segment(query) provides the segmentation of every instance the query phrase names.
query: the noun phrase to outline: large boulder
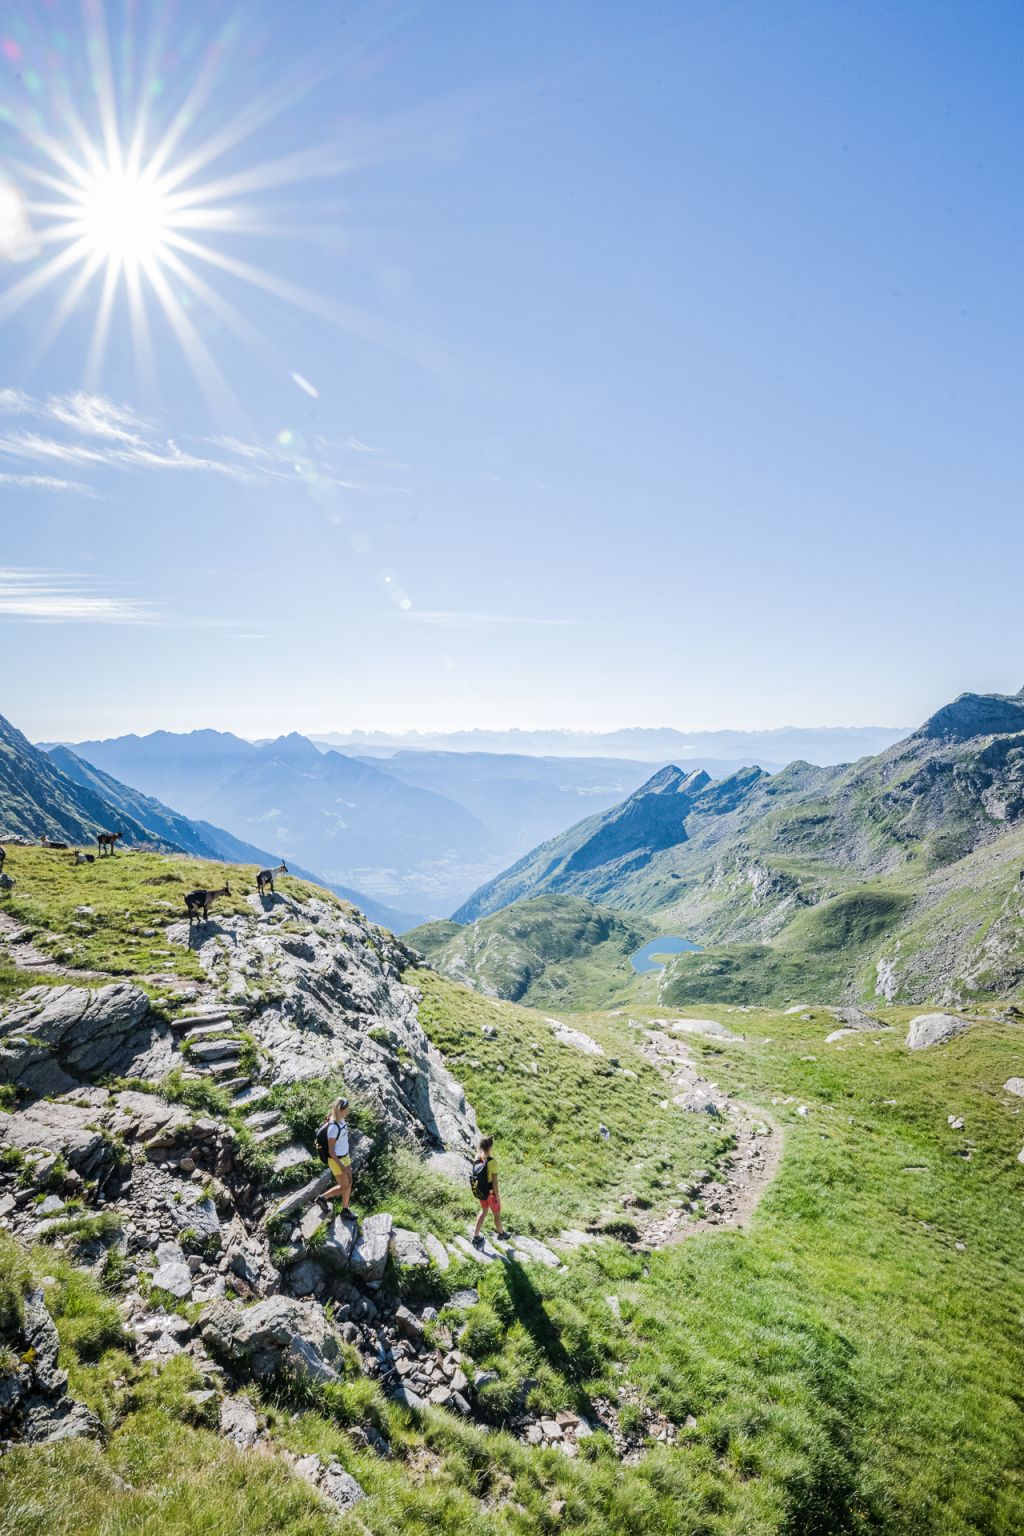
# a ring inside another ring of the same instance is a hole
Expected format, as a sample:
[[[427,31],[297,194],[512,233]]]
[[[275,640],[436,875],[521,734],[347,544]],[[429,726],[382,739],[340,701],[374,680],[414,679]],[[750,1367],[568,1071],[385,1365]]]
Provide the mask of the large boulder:
[[[935,1012],[916,1016],[910,1022],[906,1042],[908,1048],[915,1051],[946,1043],[967,1031],[970,1026],[970,1021],[948,1013]]]
[[[350,1267],[353,1273],[367,1281],[377,1281],[383,1278],[386,1267],[393,1222],[391,1215],[387,1213],[380,1213],[367,1218],[362,1224],[358,1239],[353,1247],[350,1258]]]
[[[17,1369],[0,1376],[0,1437],[40,1444],[99,1433],[99,1422],[89,1409],[67,1395],[67,1376],[58,1363],[59,1342],[56,1328],[45,1304],[44,1290],[38,1289],[29,1293],[23,1300],[23,1319],[15,1338],[7,1340],[18,1362]]]
[[[204,1313],[201,1325],[202,1338],[207,1347],[228,1364],[259,1377],[269,1377],[284,1369],[313,1382],[337,1382],[341,1376],[342,1344],[316,1303],[278,1295],[244,1308],[226,1300],[215,1301]]]
[[[62,1157],[69,1166],[86,1178],[95,1178],[113,1163],[113,1150],[101,1127],[102,1111],[68,1102],[39,1101],[13,1113],[0,1112],[0,1146],[28,1153],[36,1152]]]
[[[147,994],[131,983],[121,982],[93,990],[73,986],[37,987],[24,993],[0,1015],[0,1082],[17,1082],[21,1089],[35,1095],[62,1093],[77,1084],[109,1075],[161,1076],[173,1066],[173,1038],[167,1025],[151,1013]]]

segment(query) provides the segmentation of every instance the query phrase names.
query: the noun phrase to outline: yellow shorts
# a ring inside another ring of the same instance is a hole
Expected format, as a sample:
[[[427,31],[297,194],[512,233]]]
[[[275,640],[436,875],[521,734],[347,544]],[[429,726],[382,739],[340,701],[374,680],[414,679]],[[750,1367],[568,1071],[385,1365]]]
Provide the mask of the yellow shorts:
[[[339,1159],[332,1156],[328,1156],[328,1165],[335,1178],[341,1178],[343,1168],[351,1168],[351,1157],[346,1155]]]

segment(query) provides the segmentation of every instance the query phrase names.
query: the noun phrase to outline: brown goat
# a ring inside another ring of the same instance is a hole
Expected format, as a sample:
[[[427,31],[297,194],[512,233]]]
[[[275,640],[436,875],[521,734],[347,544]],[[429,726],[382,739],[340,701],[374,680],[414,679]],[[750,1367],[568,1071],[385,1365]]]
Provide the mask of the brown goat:
[[[98,851],[100,855],[106,853],[112,856],[115,851],[115,845],[118,839],[124,837],[122,832],[102,832],[97,834]]]
[[[276,868],[261,870],[257,875],[257,881],[258,895],[264,896],[268,887],[270,892],[274,894],[274,875],[288,873],[286,862],[282,861]]]
[[[231,894],[229,886],[227,882],[223,888],[213,890],[209,889],[199,889],[189,893],[184,898],[188,914],[190,928],[194,922],[206,922],[209,917],[209,908],[213,901],[222,896],[227,896]]]

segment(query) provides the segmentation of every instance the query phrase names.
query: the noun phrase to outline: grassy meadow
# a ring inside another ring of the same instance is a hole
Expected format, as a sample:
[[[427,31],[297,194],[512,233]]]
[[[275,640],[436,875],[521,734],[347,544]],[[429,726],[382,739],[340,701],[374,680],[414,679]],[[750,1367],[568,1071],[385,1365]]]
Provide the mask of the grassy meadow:
[[[807,1020],[766,1010],[702,1009],[745,1037],[737,1043],[688,1040],[706,1075],[746,1101],[764,1106],[785,1130],[785,1157],[748,1233],[720,1230],[656,1252],[638,1252],[619,1239],[636,1209],[659,1209],[728,1147],[713,1121],[666,1108],[662,1082],[637,1049],[636,1020],[656,1010],[573,1015],[568,1021],[603,1044],[602,1058],[557,1044],[545,1015],[481,998],[422,971],[424,1024],[465,1084],[483,1125],[495,1133],[506,1216],[515,1229],[551,1239],[563,1228],[605,1222],[603,1239],[566,1257],[565,1268],[458,1265],[446,1276],[392,1278],[441,1306],[441,1323],[465,1321],[443,1307],[454,1286],[474,1282],[481,1294],[460,1342],[467,1359],[498,1377],[484,1393],[492,1427],[464,1423],[438,1411],[417,1422],[359,1375],[315,1399],[268,1393],[261,1403],[277,1445],[339,1459],[370,1496],[338,1523],[280,1461],[235,1451],[206,1428],[187,1393],[199,1384],[180,1360],[160,1371],[135,1366],[123,1349],[101,1280],[81,1274],[69,1290],[67,1258],[46,1250],[30,1262],[59,1276],[53,1305],[74,1390],[104,1414],[105,1442],[11,1452],[0,1477],[0,1531],[17,1536],[110,1536],[130,1530],[170,1536],[187,1531],[437,1533],[525,1536],[556,1530],[722,1536],[869,1531],[895,1536],[1009,1536],[1024,1527],[1021,1353],[1024,1106],[1000,1087],[1023,1067],[1024,1035],[1017,1024],[990,1019],[947,1046],[911,1055],[902,1044],[910,1010],[888,1010],[892,1029],[823,1044],[836,1020],[822,1010]],[[581,1409],[622,1389],[621,1422],[648,1404],[680,1425],[679,1439],[624,1466],[599,1432],[578,1459],[520,1444],[500,1425],[518,1394],[542,1409]],[[403,1221],[450,1237],[472,1218],[469,1192],[445,1185],[397,1149],[361,1193]],[[384,1462],[353,1442],[349,1427],[369,1420],[388,1430],[396,1454]]]

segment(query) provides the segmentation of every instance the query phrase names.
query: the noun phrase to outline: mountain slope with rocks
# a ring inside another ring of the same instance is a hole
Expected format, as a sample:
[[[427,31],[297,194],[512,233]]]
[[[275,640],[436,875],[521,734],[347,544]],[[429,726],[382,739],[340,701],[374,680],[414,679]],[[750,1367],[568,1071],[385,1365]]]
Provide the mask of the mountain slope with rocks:
[[[707,953],[680,956],[665,975],[668,1001],[784,1002],[810,987],[817,997],[853,1001],[871,998],[954,1001],[1016,994],[1024,983],[1024,887],[1021,882],[1024,824],[1024,695],[965,695],[940,711],[906,740],[852,766],[822,769],[798,762],[772,776],[750,768],[719,781],[673,768],[662,770],[612,812],[589,819],[543,845],[479,891],[454,915],[458,922],[474,921],[533,894],[571,893],[654,921],[660,929],[698,941]]]
[[[1020,1313],[1022,1030],[1013,1008],[764,1011],[716,1005],[678,1012],[651,1005],[561,1016],[483,997],[419,965],[409,949],[330,895],[285,876],[276,895],[259,898],[244,867],[229,867],[231,890],[190,933],[180,895],[226,867],[142,851],[81,869],[38,849],[11,848],[18,881],[0,963],[0,1524],[14,1536],[108,1536],[113,1530],[245,1530],[248,1536],[387,1536],[421,1527],[474,1536],[545,1536],[558,1527],[660,1530],[672,1536],[853,1528],[865,1513],[878,1535],[991,1536],[1019,1525],[1020,1418],[1013,1410],[1022,1359],[1012,1320]],[[311,1154],[325,1104],[340,1090],[350,1097],[357,1222],[320,1211],[314,1198],[330,1179]],[[474,1247],[465,1160],[479,1124],[495,1134],[508,1239]],[[50,978],[25,960],[34,945],[64,969]],[[915,1372],[890,1368],[912,1338]]]

